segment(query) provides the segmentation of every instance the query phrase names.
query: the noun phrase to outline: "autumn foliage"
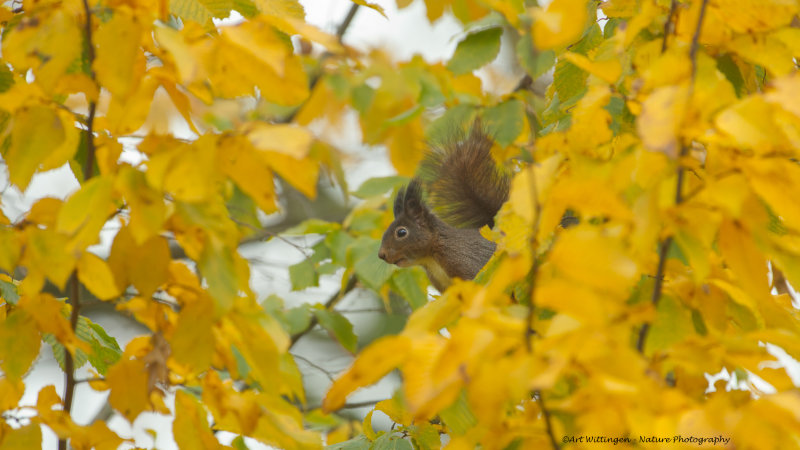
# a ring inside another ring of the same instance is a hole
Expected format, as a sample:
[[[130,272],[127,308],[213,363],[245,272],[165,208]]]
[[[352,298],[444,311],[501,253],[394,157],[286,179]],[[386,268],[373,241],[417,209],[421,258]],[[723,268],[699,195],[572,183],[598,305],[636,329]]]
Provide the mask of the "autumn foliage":
[[[465,27],[451,59],[433,64],[418,56],[403,62],[378,49],[362,54],[332,35],[308,24],[298,0],[25,0],[0,7],[3,63],[0,67],[0,148],[10,184],[24,191],[36,174],[68,165],[81,187],[64,198],[41,198],[19,219],[0,214],[0,369],[1,448],[38,448],[44,426],[56,433],[63,447],[113,449],[129,440],[103,423],[77,424],[71,416],[77,368],[90,365],[92,389],[109,392],[109,405],[131,423],[145,410],[169,415],[180,448],[218,448],[217,430],[240,435],[231,445],[245,449],[244,436],[281,448],[480,448],[515,449],[589,446],[563,437],[593,435],[628,439],[640,448],[666,445],[639,440],[651,436],[726,437],[731,448],[800,448],[800,395],[783,364],[776,364],[775,348],[800,360],[800,319],[791,286],[800,286],[800,78],[800,3],[786,0],[550,0],[424,0],[428,21],[452,13]],[[416,171],[427,141],[478,119],[495,138],[494,157],[514,174],[510,197],[485,235],[499,244],[497,252],[477,278],[428,297],[428,280],[420,268],[399,269],[376,259],[380,236],[392,219],[391,196]],[[310,237],[309,258],[290,267],[286,276],[297,290],[317,285],[320,275],[341,277],[340,292],[291,309],[277,297],[257,298],[251,287],[251,267],[238,249],[243,243],[277,237],[258,218],[282,210],[290,190],[315,200],[320,185],[334,182],[354,206],[341,221],[307,220],[285,233]],[[292,346],[316,325],[356,357],[351,367],[335,379],[320,406],[309,403]],[[347,187],[340,151],[320,129],[343,128],[347,114],[357,117],[363,144],[383,147],[400,176],[370,179],[359,187]],[[402,331],[368,342],[358,339],[348,318],[335,309],[340,298],[355,289],[412,311]],[[150,330],[121,349],[112,334],[80,313],[89,301],[104,301]],[[350,394],[399,370],[401,386],[361,421],[339,413]],[[50,345],[66,376],[39,391],[36,404],[21,404],[26,378],[45,342]],[[474,73],[497,57],[503,35],[522,79],[500,92]],[[105,229],[116,229],[107,255],[90,250]],[[396,424],[391,430],[372,429],[372,417],[380,411]],[[706,377],[725,369],[735,380],[710,386]],[[382,14],[381,6],[353,0],[361,14]],[[245,19],[222,27],[211,19],[229,17],[233,10]],[[175,134],[176,125],[191,130],[192,139]]]

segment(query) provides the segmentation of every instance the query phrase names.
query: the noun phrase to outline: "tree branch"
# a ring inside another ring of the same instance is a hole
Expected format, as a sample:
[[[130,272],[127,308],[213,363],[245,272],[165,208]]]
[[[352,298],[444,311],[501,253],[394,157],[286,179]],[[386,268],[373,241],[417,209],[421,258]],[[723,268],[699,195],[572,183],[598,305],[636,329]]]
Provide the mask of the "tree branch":
[[[538,390],[534,392],[534,397],[540,406],[545,423],[546,431],[550,440],[553,449],[558,450],[560,446],[557,440],[556,440],[552,426],[551,416],[549,411],[546,407],[543,399],[541,391]]]
[[[84,181],[91,178],[94,170],[95,148],[93,127],[96,111],[96,101],[87,98],[88,102],[88,115],[86,123],[86,159],[83,169]],[[70,416],[76,386],[74,360],[72,353],[65,347],[65,392],[63,402],[63,411]],[[87,0],[83,0],[83,5],[85,16],[84,30],[87,48],[87,56],[91,81],[96,82],[96,76],[92,68],[95,57],[92,35],[91,9]],[[71,293],[70,298],[71,306],[70,325],[73,332],[76,330],[81,307],[80,284],[76,270],[71,275]],[[58,450],[66,450],[68,446],[67,439],[59,439],[58,444]]]
[[[661,52],[662,54],[666,51],[668,40],[669,35],[671,34],[672,30],[673,21],[677,5],[677,0],[671,0],[669,14],[664,26],[664,35],[662,43]]]
[[[353,19],[358,11],[359,5],[353,2],[345,18],[341,24],[337,28],[336,35],[338,40],[341,42]]]
[[[664,274],[668,250],[673,240],[673,236],[668,236],[661,242],[659,252],[659,258],[653,291],[651,301],[654,307],[657,307],[662,295],[663,288]],[[696,56],[699,45],[699,38],[701,31],[708,0],[703,0],[702,2],[697,24],[692,41],[689,54],[691,65],[691,70],[688,96],[690,101],[693,91],[697,68]],[[688,154],[689,146],[682,142],[680,152],[677,163],[677,175],[675,197],[675,205],[680,205],[684,200],[682,189],[685,173],[685,169],[682,164],[681,160]],[[637,344],[637,351],[643,354],[645,342],[650,328],[650,323],[646,323],[640,328]]]

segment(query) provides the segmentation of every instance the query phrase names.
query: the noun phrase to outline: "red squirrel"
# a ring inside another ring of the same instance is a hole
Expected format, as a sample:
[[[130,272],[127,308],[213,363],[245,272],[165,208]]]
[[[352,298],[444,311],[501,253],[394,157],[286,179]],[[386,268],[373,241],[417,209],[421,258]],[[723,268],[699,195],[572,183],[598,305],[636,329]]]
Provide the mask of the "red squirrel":
[[[403,267],[422,265],[432,283],[442,293],[451,283],[453,278],[473,279],[494,253],[496,244],[484,238],[479,231],[482,226],[494,226],[494,217],[508,197],[511,177],[493,161],[490,151],[493,142],[477,121],[469,132],[432,147],[421,164],[420,175],[412,179],[406,187],[400,189],[394,203],[394,220],[383,235],[379,257],[389,263]],[[428,196],[423,200],[423,190]]]

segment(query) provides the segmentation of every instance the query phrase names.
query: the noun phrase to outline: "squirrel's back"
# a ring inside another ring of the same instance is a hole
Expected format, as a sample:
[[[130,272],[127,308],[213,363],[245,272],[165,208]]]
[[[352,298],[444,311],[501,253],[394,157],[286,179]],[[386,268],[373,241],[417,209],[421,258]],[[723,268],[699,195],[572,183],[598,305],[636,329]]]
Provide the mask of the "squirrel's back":
[[[425,184],[429,203],[440,218],[447,223],[458,228],[479,228],[485,225],[493,226],[494,217],[508,197],[510,177],[498,167],[491,155],[492,141],[479,122],[475,122],[468,133],[462,132],[448,137],[445,141],[434,144],[424,159],[420,168],[420,175]]]

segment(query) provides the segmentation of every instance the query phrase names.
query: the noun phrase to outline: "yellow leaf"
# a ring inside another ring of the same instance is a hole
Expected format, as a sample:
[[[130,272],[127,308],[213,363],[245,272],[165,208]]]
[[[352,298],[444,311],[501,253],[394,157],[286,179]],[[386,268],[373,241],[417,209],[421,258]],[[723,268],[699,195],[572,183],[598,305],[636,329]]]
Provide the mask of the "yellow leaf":
[[[158,79],[145,73],[141,80],[137,85],[134,92],[124,98],[117,96],[112,97],[105,117],[97,117],[96,126],[108,128],[113,135],[125,135],[133,133],[143,126],[150,112],[152,101],[159,84]]]
[[[156,154],[150,159],[146,176],[147,183],[157,189],[161,189],[173,194],[176,199],[188,202],[198,202],[206,200],[217,192],[220,175],[216,164],[217,154],[216,141],[217,137],[212,135],[204,135],[189,146],[178,146]]]
[[[301,3],[297,0],[254,0],[257,6],[261,12],[267,15],[304,20],[305,18],[305,12]]]
[[[129,227],[124,227],[117,234],[112,245],[108,262],[116,281],[117,285],[123,289],[132,283],[141,296],[148,298],[162,285],[168,280],[168,267],[171,260],[168,241],[163,237],[156,234],[141,245],[137,245]]]
[[[249,122],[243,126],[241,130],[242,134],[246,135],[254,147],[260,150],[268,150],[284,154],[299,159],[307,156],[314,138],[309,131],[303,128],[291,125],[274,125],[261,122]]]
[[[47,227],[51,227],[55,225],[58,213],[63,203],[60,199],[50,197],[45,197],[35,202],[31,207],[24,219],[29,222]]]
[[[203,449],[212,449],[223,448],[209,427],[206,410],[192,395],[180,389],[176,394],[175,399],[175,418],[172,425],[172,431],[177,444],[180,448]]]
[[[56,111],[44,106],[31,106],[17,111],[14,117],[11,133],[11,145],[4,158],[8,167],[10,182],[18,186],[21,190],[25,189],[34,173],[38,170],[40,165],[50,156],[53,149],[59,148],[65,141],[66,135],[62,121]]]
[[[93,66],[98,82],[114,96],[125,98],[133,91],[141,80],[145,69],[145,58],[143,53],[140,49],[140,43],[142,38],[143,28],[137,17],[130,15],[123,9],[115,9],[109,20],[100,22],[98,27],[93,36],[93,41],[96,45],[96,54]]]
[[[408,337],[396,335],[382,337],[363,350],[357,357],[351,367],[339,378],[333,384],[323,400],[323,410],[327,412],[335,411],[343,406],[347,396],[356,389],[375,383],[404,362],[410,352],[411,341]]]
[[[248,141],[241,137],[233,136],[226,136],[220,139],[218,156],[220,169],[237,184],[242,191],[249,195],[262,211],[269,213],[277,211],[277,198],[274,187],[274,180],[268,164],[257,152]]]
[[[102,300],[108,300],[121,296],[121,290],[116,284],[113,273],[106,262],[97,256],[89,252],[84,252],[78,262],[77,268],[79,280],[86,286],[88,290],[98,298]]]
[[[792,18],[798,11],[798,6],[796,2],[781,0],[726,0],[725,3],[709,5],[710,13],[718,15],[723,23],[738,33],[758,33],[781,27],[790,23]]]
[[[562,55],[565,59],[587,72],[611,84],[615,84],[622,73],[622,66],[619,59],[599,60],[593,61],[583,55],[571,52],[567,52]]]
[[[3,59],[21,73],[31,68],[38,84],[47,92],[52,91],[60,79],[80,55],[83,47],[82,33],[75,17],[65,9],[55,9],[49,14],[40,14],[17,21],[14,27],[5,28],[2,43]]]
[[[218,40],[216,56],[212,61],[211,80],[214,87],[222,97],[233,97],[252,94],[256,86],[265,99],[283,105],[296,105],[305,99],[309,93],[306,73],[298,56],[293,53],[292,49],[271,25],[262,20],[251,20],[234,27],[226,27]]]
[[[585,0],[552,0],[545,9],[537,8],[531,10],[534,18],[533,30],[533,41],[535,46],[541,50],[554,49],[564,47],[577,41],[583,33],[588,20],[588,13]]]
[[[317,182],[320,168],[318,162],[309,158],[296,158],[279,153],[273,152],[265,152],[264,158],[268,161],[271,168],[286,181],[308,198],[312,200],[316,198],[317,190]]]
[[[114,431],[110,430],[104,421],[96,421],[90,425],[85,427],[75,427],[70,438],[70,446],[77,450],[87,449],[106,450],[116,450],[121,446],[124,440],[117,435]]]
[[[566,278],[603,292],[607,292],[616,295],[624,295],[639,276],[637,263],[627,255],[623,246],[619,239],[608,235],[595,227],[588,225],[579,224],[568,229],[561,233],[552,250],[550,261],[559,272],[564,274]]]
[[[794,71],[795,67],[792,61],[792,51],[781,41],[775,37],[767,35],[752,35],[749,34],[736,37],[728,43],[728,48],[733,52],[739,55],[744,59],[752,63],[760,65],[769,70],[773,75],[780,76],[786,75]]]
[[[33,227],[27,227],[26,232],[27,241],[21,264],[28,268],[29,272],[26,278],[40,274],[45,276],[62,289],[72,272],[76,263],[75,258],[69,251],[69,237],[48,229],[40,229]],[[42,287],[30,286],[33,290],[37,291]]]
[[[786,141],[780,129],[772,119],[772,109],[763,97],[758,96],[747,98],[723,111],[716,117],[715,124],[721,131],[732,137],[735,146],[753,150],[757,154],[766,154],[786,147]]]
[[[71,236],[72,249],[82,250],[98,241],[100,231],[116,208],[112,201],[113,178],[105,177],[94,177],[85,183],[80,190],[69,197],[59,211],[56,223],[56,230]]]
[[[44,333],[51,333],[72,353],[78,348],[87,352],[91,351],[88,344],[78,339],[74,331],[70,325],[67,312],[69,308],[65,303],[58,300],[49,294],[43,293],[37,295],[21,297],[18,305],[28,313],[35,321],[39,330]]]
[[[389,150],[389,157],[393,165],[400,175],[413,175],[421,160],[425,149],[424,138],[424,133],[420,121],[414,120],[400,126],[391,128],[389,132],[389,139],[387,143]]]
[[[594,158],[606,159],[607,155],[602,149],[602,144],[606,144],[614,137],[609,125],[611,121],[611,116],[605,108],[610,99],[610,90],[603,86],[593,86],[579,101],[573,112],[572,124],[566,134],[569,154],[582,154]]]
[[[111,390],[108,400],[111,406],[125,417],[131,423],[143,412],[149,408],[148,375],[144,362],[137,359],[124,359],[109,368],[106,378]]]
[[[37,423],[32,423],[15,429],[9,428],[3,432],[2,450],[25,450],[37,448],[42,448],[42,427]]]
[[[738,224],[726,220],[720,227],[718,245],[727,267],[733,272],[736,283],[744,289],[756,302],[760,302],[770,295],[770,288],[768,280],[768,270],[766,257],[758,248],[751,235]]]
[[[661,152],[674,159],[679,155],[681,142],[678,135],[683,122],[686,108],[687,96],[686,86],[666,86],[654,90],[644,101],[642,105],[642,112],[636,121],[637,129],[643,143],[648,150]]]
[[[0,405],[5,406],[15,398],[15,390],[24,389],[21,381],[38,355],[41,343],[41,337],[32,316],[22,310],[14,310],[0,324],[0,366],[4,375],[0,389],[4,395],[0,395]],[[1,409],[6,410],[15,408],[19,398],[16,399],[13,406]],[[21,397],[22,391],[18,391]]]
[[[214,333],[210,332],[215,322],[213,305],[210,299],[206,297],[187,305],[183,307],[178,318],[174,333],[170,339],[172,354],[177,363],[185,365],[191,375],[207,370],[211,363],[215,345]]]
[[[754,190],[781,218],[788,226],[796,230],[800,230],[800,210],[797,206],[797,200],[800,196],[800,167],[797,163],[781,158],[771,158],[759,159],[755,158],[742,165],[742,169]]]
[[[117,188],[124,198],[130,212],[129,229],[137,245],[141,245],[149,239],[159,234],[166,219],[167,209],[162,194],[154,189],[148,184],[144,173],[131,167],[124,166],[115,180]]]

